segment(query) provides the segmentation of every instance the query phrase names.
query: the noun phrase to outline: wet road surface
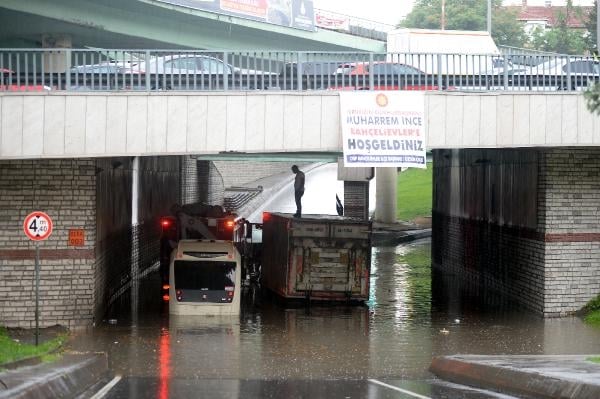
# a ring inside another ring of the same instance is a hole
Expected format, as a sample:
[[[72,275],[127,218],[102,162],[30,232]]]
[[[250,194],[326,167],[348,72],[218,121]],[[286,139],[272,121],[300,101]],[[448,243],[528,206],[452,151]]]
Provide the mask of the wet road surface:
[[[430,264],[430,242],[422,241],[395,247],[373,248],[370,301],[362,306],[318,306],[294,308],[284,307],[255,287],[245,289],[242,300],[242,314],[238,317],[169,317],[165,304],[161,302],[158,276],[152,276],[141,283],[138,300],[132,301],[126,295],[114,305],[105,322],[93,329],[76,333],[70,344],[73,350],[107,351],[111,373],[122,377],[108,393],[108,398],[186,398],[190,397],[243,398],[471,398],[508,397],[488,392],[476,391],[450,386],[434,378],[427,370],[434,356],[456,354],[600,354],[600,330],[585,325],[579,318],[543,319],[516,307],[500,295],[462,286],[456,277],[432,271]],[[320,187],[315,174],[307,174],[306,212],[321,213],[308,207],[311,187]],[[330,204],[334,208],[335,193]]]
[[[397,387],[416,387],[411,391],[432,398],[465,398],[494,397],[478,391],[463,391],[441,385],[427,370],[433,356],[451,354],[581,354],[600,353],[600,330],[584,325],[579,318],[543,319],[514,307],[500,297],[485,295],[479,299],[449,276],[439,276],[427,266],[430,243],[423,241],[396,247],[374,248],[371,284],[371,299],[365,306],[337,307],[285,308],[250,287],[244,293],[242,315],[238,317],[169,317],[158,295],[147,295],[159,292],[158,279],[148,279],[140,289],[142,295],[137,314],[128,314],[131,306],[125,298],[110,316],[117,318],[116,324],[105,324],[76,335],[71,345],[73,349],[107,351],[112,372],[123,377],[107,397],[129,397],[186,398],[190,392],[197,392],[199,397],[249,398],[336,397],[403,398],[404,393],[367,381],[376,380]]]

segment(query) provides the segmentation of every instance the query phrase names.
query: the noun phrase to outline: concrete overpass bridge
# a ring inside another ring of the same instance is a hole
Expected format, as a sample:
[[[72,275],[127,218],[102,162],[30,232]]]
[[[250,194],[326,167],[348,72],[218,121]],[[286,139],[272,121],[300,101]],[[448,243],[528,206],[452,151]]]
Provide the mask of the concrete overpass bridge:
[[[71,92],[11,94],[0,95],[0,215],[5,225],[0,253],[3,277],[0,290],[11,295],[12,303],[2,306],[0,317],[6,325],[27,325],[32,322],[24,316],[29,296],[18,299],[32,266],[33,250],[21,232],[22,219],[29,212],[42,207],[56,218],[56,232],[42,249],[43,270],[50,279],[43,285],[53,310],[46,310],[45,323],[89,324],[131,276],[130,262],[150,268],[156,216],[166,212],[172,202],[219,199],[202,192],[219,173],[207,162],[190,157],[204,154],[239,153],[289,155],[293,161],[297,154],[323,154],[323,158],[341,153],[338,93],[322,92],[251,92],[75,93]],[[425,95],[428,147],[433,150],[434,185],[433,216],[433,266],[478,282],[482,288],[504,291],[538,314],[555,317],[577,310],[600,290],[600,228],[598,223],[600,204],[600,119],[587,111],[581,93],[463,93],[429,92]],[[85,246],[69,247],[68,233],[75,228],[85,230]],[[365,185],[346,187],[361,193]],[[132,237],[145,244],[132,248]],[[252,174],[243,168],[233,167],[240,174]]]
[[[55,233],[42,249],[43,295],[47,300],[42,309],[44,324],[88,325],[100,317],[107,304],[153,265],[157,250],[156,217],[167,212],[172,202],[218,201],[223,199],[224,175],[244,173],[247,182],[258,177],[261,167],[222,169],[195,156],[228,153],[288,156],[294,161],[298,154],[329,158],[341,153],[339,95],[330,87],[296,85],[294,91],[282,89],[235,91],[162,91],[147,84],[138,91],[73,90],[73,79],[82,75],[66,57],[63,68],[50,71],[64,84],[44,93],[0,93],[0,220],[5,227],[0,240],[0,297],[11,299],[0,306],[0,320],[7,326],[32,326],[33,320],[29,290],[34,249],[21,233],[23,216],[42,207],[56,219]],[[477,73],[467,78],[469,92],[441,90],[454,86],[431,70],[425,70],[425,86],[438,89],[425,93],[426,141],[434,159],[433,266],[477,282],[482,290],[501,290],[541,316],[560,316],[577,310],[600,291],[600,211],[600,120],[587,111],[580,92],[481,91],[495,85],[505,89],[516,80],[506,70],[499,74]],[[333,32],[306,32],[278,26],[266,28],[263,23],[196,10],[186,10],[157,1],[121,2],[106,0],[100,2],[59,0],[50,10],[42,1],[21,2],[8,0],[3,3],[1,38],[7,43],[30,43],[42,34],[74,29],[65,39],[67,45],[121,43],[126,47],[164,46],[241,49],[256,46],[277,50],[284,42],[286,48],[382,51],[382,43],[335,36]],[[560,80],[559,88],[580,88],[581,76],[568,69],[563,77],[549,76],[543,82]],[[366,182],[351,182],[344,189],[364,204]],[[2,79],[29,79],[48,74],[1,72]],[[84,230],[84,246],[69,245],[69,231]],[[364,53],[353,61],[386,61],[387,57]],[[360,89],[375,88],[375,77],[363,75]],[[135,73],[130,71],[114,73],[122,84]],[[14,22],[41,28],[30,35]],[[143,27],[133,16],[143,12]],[[18,64],[2,65],[0,69],[17,69]],[[301,67],[291,75],[302,76]],[[69,53],[56,50],[59,58]]]
[[[224,152],[263,153],[301,153],[320,152],[341,154],[342,147],[338,93],[325,91],[313,92],[194,92],[144,93],[100,92],[74,93],[70,92],[10,94],[0,95],[1,119],[0,158],[5,159],[78,158],[127,156],[219,154]],[[591,147],[600,145],[600,119],[588,111],[582,93],[453,93],[432,91],[425,94],[427,149],[440,149],[546,147]]]
[[[45,47],[78,48],[89,47],[138,49],[143,48],[177,49],[188,48],[212,50],[216,49],[241,50],[251,49],[270,50],[336,51],[363,51],[380,52],[385,51],[385,42],[322,29],[314,29],[314,21],[305,21],[302,26],[291,21],[286,25],[282,19],[269,18],[270,9],[241,12],[233,12],[221,9],[218,1],[198,2],[186,0],[137,0],[131,1],[109,0],[58,0],[50,2],[39,0],[22,1],[18,0],[3,0],[0,4],[0,47],[19,47],[34,48]],[[297,10],[283,10],[291,20]],[[304,1],[309,5],[312,13],[312,1]]]

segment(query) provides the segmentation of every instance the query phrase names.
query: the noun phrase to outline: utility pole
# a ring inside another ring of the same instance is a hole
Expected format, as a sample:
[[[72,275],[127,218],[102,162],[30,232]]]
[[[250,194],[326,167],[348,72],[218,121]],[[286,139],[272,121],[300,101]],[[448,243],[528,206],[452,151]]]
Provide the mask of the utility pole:
[[[491,35],[492,31],[492,0],[488,0],[487,5],[487,30],[490,35]]]
[[[445,0],[441,0],[441,30],[445,30]]]

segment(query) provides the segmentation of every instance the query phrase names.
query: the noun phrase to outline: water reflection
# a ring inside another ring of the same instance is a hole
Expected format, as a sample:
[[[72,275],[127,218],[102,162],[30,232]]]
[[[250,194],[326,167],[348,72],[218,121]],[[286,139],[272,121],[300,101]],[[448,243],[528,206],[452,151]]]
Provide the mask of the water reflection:
[[[78,350],[97,350],[109,352],[110,368],[117,374],[157,378],[155,390],[160,398],[167,392],[173,393],[173,378],[252,379],[337,379],[392,378],[415,379],[432,378],[427,370],[433,356],[449,354],[573,354],[600,353],[600,330],[586,326],[577,318],[554,319],[546,320],[515,307],[500,295],[463,285],[458,277],[430,270],[430,244],[426,241],[388,248],[374,248],[369,301],[365,306],[313,306],[309,308],[285,308],[256,289],[245,290],[242,302],[242,315],[232,318],[174,318],[161,311],[160,298],[151,294],[159,292],[159,281],[145,281],[140,288],[140,316],[133,324],[126,312],[130,305],[125,305],[110,316],[119,319],[116,325],[106,324],[76,336],[71,346]],[[241,388],[232,386],[231,391],[234,397]]]

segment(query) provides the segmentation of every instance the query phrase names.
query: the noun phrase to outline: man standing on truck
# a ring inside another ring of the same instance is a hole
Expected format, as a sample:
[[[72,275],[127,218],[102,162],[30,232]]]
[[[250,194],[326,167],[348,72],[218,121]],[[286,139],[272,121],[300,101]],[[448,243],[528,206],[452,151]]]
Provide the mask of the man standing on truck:
[[[292,172],[296,175],[295,178],[294,186],[295,200],[297,209],[295,214],[292,216],[299,218],[301,217],[301,212],[302,208],[301,203],[301,199],[304,193],[305,178],[305,174],[301,171],[299,169],[296,164],[291,167]]]

